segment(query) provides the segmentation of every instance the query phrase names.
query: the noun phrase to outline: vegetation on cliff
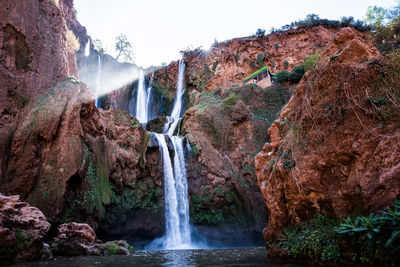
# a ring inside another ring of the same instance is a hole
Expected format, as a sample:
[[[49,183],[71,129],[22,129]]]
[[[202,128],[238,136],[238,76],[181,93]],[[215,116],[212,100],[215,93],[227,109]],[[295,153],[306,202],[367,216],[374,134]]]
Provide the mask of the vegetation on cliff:
[[[372,213],[367,216],[355,216],[344,219],[332,219],[319,214],[315,215],[314,219],[304,222],[298,226],[291,225],[284,230],[285,237],[280,238],[277,244],[269,244],[270,249],[280,249],[283,254],[281,257],[286,257],[296,259],[316,262],[343,263],[355,263],[360,262],[364,264],[384,265],[387,266],[398,263],[400,259],[399,253],[400,249],[400,200],[395,200],[393,206],[387,210],[376,214]]]

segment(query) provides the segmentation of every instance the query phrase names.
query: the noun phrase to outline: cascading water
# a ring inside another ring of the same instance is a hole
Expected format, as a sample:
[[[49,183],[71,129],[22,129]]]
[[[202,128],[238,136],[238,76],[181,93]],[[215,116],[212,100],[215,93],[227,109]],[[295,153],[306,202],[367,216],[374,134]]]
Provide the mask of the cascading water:
[[[139,121],[145,127],[150,118],[151,93],[152,89],[150,85],[146,90],[146,81],[145,76],[143,70],[140,70],[137,90],[136,99],[134,97],[134,91],[132,91],[132,99],[135,100],[135,106],[131,104],[133,104],[134,103],[129,104],[129,112],[135,116]],[[150,83],[151,85],[151,80]]]
[[[101,54],[98,54],[98,69],[96,81],[95,101],[96,108],[97,107],[99,107],[99,96],[101,81],[101,74],[102,70],[101,61]]]
[[[143,72],[144,71],[140,70],[138,85],[137,96],[136,101],[136,107],[135,116],[139,121],[141,123],[147,123],[148,117],[148,107],[147,103],[148,99],[147,97],[148,95],[146,91],[145,77]]]
[[[180,120],[180,117],[182,109],[182,97],[184,93],[183,84],[184,77],[185,65],[183,61],[179,61],[177,88],[177,90],[175,100],[173,108],[171,115],[167,117],[166,123],[164,127],[164,132],[166,132],[168,136],[172,136]]]
[[[183,138],[177,135],[173,135],[176,127],[180,120],[180,116],[182,109],[182,97],[184,92],[183,85],[183,81],[185,65],[183,61],[179,61],[179,65],[177,91],[175,100],[173,110],[164,127],[164,134],[154,133],[160,147],[160,151],[163,159],[164,175],[165,211],[166,228],[165,226],[165,236],[155,240],[146,247],[150,249],[185,249],[205,247],[204,241],[199,240],[195,243],[192,239],[193,230],[189,221],[189,207],[188,190],[185,159],[184,154]],[[170,138],[174,151],[173,168],[166,141],[166,134]]]

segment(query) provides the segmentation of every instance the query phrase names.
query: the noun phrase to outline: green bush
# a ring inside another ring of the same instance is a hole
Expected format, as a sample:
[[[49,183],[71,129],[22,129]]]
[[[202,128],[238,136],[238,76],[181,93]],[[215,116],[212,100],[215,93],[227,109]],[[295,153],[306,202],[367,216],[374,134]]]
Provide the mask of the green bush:
[[[277,76],[277,81],[280,83],[287,82],[289,79],[289,72],[284,70],[285,71],[282,71],[278,72],[276,76]]]
[[[379,263],[386,264],[386,261],[391,261],[395,260],[398,262],[400,258],[400,200],[395,200],[393,207],[387,210],[378,215],[372,213],[368,216],[358,216],[354,218],[354,220],[349,217],[344,220],[339,226],[335,228],[335,232],[342,235],[351,241],[356,248],[354,258],[359,261],[365,263]]]
[[[284,68],[285,70],[288,69],[289,65],[289,62],[285,60],[284,63]]]
[[[260,37],[266,36],[265,35],[266,30],[264,29],[259,28],[256,33],[255,36]]]
[[[118,255],[119,253],[119,246],[116,244],[112,242],[107,242],[105,245],[105,247],[107,251],[108,255]]]
[[[318,59],[320,55],[319,53],[316,53],[308,57],[304,60],[303,64],[305,71],[307,71],[311,69],[314,65],[315,63]]]
[[[264,54],[260,53],[258,53],[257,58],[256,60],[259,67],[261,68],[265,67],[263,65]]]
[[[400,200],[395,200],[392,207],[378,214],[371,213],[369,216],[357,216],[353,219],[349,217],[340,221],[334,219],[330,219],[318,213],[312,220],[303,222],[300,226],[290,226],[285,229],[284,233],[287,237],[279,239],[279,246],[287,256],[295,258],[308,258],[316,262],[322,261],[335,262],[339,261],[344,262],[351,262],[367,264],[394,266],[400,264]]]
[[[338,225],[336,220],[328,218],[318,213],[312,220],[303,223],[299,226],[290,226],[284,231],[286,238],[279,239],[279,247],[285,251],[287,255],[296,258],[309,258],[314,260],[337,261],[341,256],[338,244],[338,239],[333,227]]]
[[[303,76],[305,72],[305,70],[304,66],[295,66],[292,72],[288,72],[284,70],[277,73],[277,81],[281,83],[289,81],[293,83],[298,83],[301,79]]]
[[[240,98],[240,97],[235,94],[236,93],[231,93],[227,98],[222,101],[222,109],[225,113],[230,114],[232,110],[232,109]]]

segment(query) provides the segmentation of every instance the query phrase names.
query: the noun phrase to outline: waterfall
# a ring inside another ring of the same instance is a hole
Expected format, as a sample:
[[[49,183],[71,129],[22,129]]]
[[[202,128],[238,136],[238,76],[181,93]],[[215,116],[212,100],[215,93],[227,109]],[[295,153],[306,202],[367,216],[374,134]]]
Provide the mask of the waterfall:
[[[187,249],[205,247],[202,240],[192,241],[193,230],[190,224],[189,217],[189,206],[188,189],[184,151],[183,138],[178,135],[173,135],[174,131],[180,120],[180,116],[182,108],[183,84],[184,70],[185,66],[182,60],[179,64],[177,91],[173,109],[164,127],[164,134],[153,133],[159,143],[160,151],[163,161],[164,177],[165,211],[165,217],[166,223],[164,236],[155,240],[146,247],[150,249]],[[167,144],[166,138],[170,139],[174,152],[173,167]]]
[[[151,81],[146,91],[146,83],[145,76],[142,69],[141,71],[140,69],[139,78],[137,91],[136,102],[136,108],[133,114],[139,121],[141,123],[145,125],[149,120],[150,118],[151,92],[152,90],[151,85]],[[132,92],[132,96],[133,98],[133,94]]]
[[[101,74],[102,70],[101,61],[101,54],[98,54],[98,67],[96,83],[95,99],[95,103],[96,107],[99,107],[99,96],[101,81]]]
[[[147,103],[148,99],[148,95],[146,91],[145,77],[143,71],[144,70],[140,70],[138,85],[136,103],[136,109],[135,116],[139,121],[141,123],[147,123],[148,117],[148,107]]]
[[[84,56],[87,57],[91,56],[90,55],[90,40],[88,40],[85,46],[84,52]]]
[[[168,136],[172,136],[180,120],[180,116],[182,109],[182,97],[184,93],[183,85],[184,77],[185,65],[183,61],[181,61],[183,60],[179,61],[178,75],[177,88],[176,95],[173,108],[171,115],[166,118],[166,123],[164,127],[164,132],[166,132]]]
[[[171,118],[174,120],[176,120],[180,118],[180,116],[182,108],[182,98],[184,91],[183,87],[184,73],[185,69],[185,65],[183,61],[179,61],[178,77],[177,86],[177,90],[174,104],[172,113],[171,114]]]

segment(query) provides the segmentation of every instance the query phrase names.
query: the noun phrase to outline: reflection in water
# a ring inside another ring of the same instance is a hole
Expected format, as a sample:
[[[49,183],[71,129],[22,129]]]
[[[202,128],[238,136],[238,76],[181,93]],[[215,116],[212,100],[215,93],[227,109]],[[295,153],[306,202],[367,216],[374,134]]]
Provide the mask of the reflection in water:
[[[163,256],[165,260],[165,261],[162,266],[190,266],[188,267],[196,266],[194,262],[192,261],[193,255],[194,250],[169,250],[167,251],[163,251]]]
[[[280,265],[269,263],[267,259],[264,246],[259,248],[246,248],[224,249],[192,250],[169,250],[149,251],[145,250],[136,252],[130,256],[78,257],[66,257],[58,258],[48,261],[22,263],[4,264],[1,266],[16,267],[37,267],[41,266],[56,267],[87,267],[92,266],[105,267],[150,266],[158,267],[165,266],[171,267],[174,266],[234,266],[264,266],[268,267],[287,266],[301,266],[299,265]]]

